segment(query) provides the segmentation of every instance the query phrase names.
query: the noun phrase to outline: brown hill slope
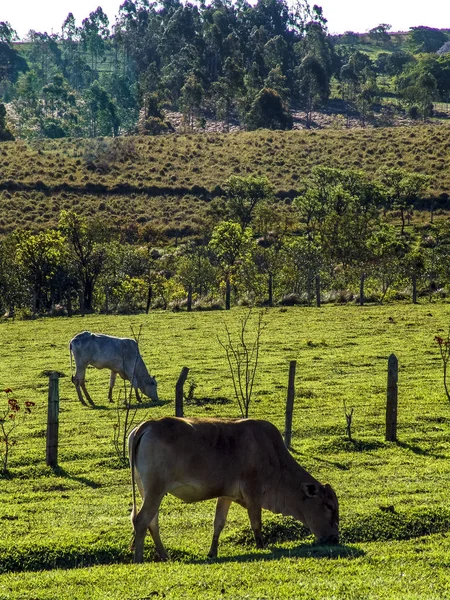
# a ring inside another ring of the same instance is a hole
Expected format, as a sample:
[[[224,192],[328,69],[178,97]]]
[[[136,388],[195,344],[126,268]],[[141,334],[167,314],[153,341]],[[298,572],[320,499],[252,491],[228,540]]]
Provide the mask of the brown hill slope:
[[[156,220],[165,227],[181,227],[187,222],[202,221],[207,213],[210,200],[219,194],[230,175],[266,175],[279,196],[294,196],[304,185],[314,165],[365,170],[376,179],[381,166],[399,167],[433,176],[430,196],[446,198],[450,191],[450,125],[424,125],[415,127],[368,129],[275,132],[266,130],[230,134],[176,135],[161,137],[135,137],[89,140],[79,139],[6,142],[0,145],[0,231],[7,232],[17,227],[38,228],[54,225],[62,208],[70,208],[86,214],[103,214],[110,219],[143,224]]]

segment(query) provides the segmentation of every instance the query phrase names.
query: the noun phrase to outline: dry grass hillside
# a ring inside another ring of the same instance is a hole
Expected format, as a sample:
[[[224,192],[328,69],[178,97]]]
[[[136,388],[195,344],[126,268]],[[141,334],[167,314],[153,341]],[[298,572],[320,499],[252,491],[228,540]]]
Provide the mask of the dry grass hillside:
[[[446,201],[450,192],[450,124],[392,128],[276,132],[265,130],[225,134],[172,135],[161,137],[124,137],[120,138],[48,140],[5,142],[0,145],[0,233],[6,233],[17,228],[39,229],[54,225],[61,209],[72,209],[87,215],[102,215],[116,224],[134,223],[182,230],[191,227],[198,229],[214,208],[214,199],[221,195],[224,184],[231,175],[266,175],[272,183],[279,197],[293,197],[304,185],[314,165],[364,170],[376,179],[381,166],[398,167],[433,176],[429,196]]]

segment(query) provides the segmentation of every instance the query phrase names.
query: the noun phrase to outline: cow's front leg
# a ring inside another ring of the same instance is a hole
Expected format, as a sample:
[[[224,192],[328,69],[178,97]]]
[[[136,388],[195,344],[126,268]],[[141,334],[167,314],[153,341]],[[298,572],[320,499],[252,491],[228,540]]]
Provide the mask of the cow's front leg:
[[[110,402],[113,402],[113,390],[115,383],[117,375],[117,373],[113,371],[111,371],[110,376],[110,382],[108,396]]]
[[[214,531],[211,545],[210,549],[208,553],[208,558],[213,558],[217,557],[218,545],[219,537],[224,527],[226,520],[228,512],[230,506],[232,501],[228,498],[224,497],[219,497],[217,500],[215,516],[214,523]]]
[[[143,400],[142,399],[140,395],[137,387],[134,388],[134,389],[137,402],[139,403]]]

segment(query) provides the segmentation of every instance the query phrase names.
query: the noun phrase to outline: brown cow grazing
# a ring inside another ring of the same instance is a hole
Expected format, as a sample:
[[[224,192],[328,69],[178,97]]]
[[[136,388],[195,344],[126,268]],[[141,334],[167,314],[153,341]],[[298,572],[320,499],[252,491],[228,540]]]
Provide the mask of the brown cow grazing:
[[[246,419],[233,421],[164,417],[160,419],[146,421],[134,429],[129,436],[129,453],[132,476],[133,504],[131,519],[134,529],[134,563],[143,562],[145,532],[149,529],[161,560],[167,560],[167,554],[159,536],[158,511],[163,498],[168,492],[186,502],[193,502],[217,498],[213,537],[208,557],[216,557],[219,537],[224,526],[231,502],[236,502],[247,509],[258,549],[264,547],[261,532],[261,508],[292,516],[306,524],[320,543],[337,544],[339,539],[339,514],[337,496],[329,484],[322,485],[296,462],[286,448],[278,430],[268,421]],[[143,502],[140,511],[136,511],[135,481],[138,486]]]

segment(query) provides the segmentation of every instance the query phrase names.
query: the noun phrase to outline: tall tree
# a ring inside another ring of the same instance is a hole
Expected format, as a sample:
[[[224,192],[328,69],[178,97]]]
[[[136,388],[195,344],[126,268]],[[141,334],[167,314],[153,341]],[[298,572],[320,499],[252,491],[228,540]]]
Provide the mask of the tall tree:
[[[59,228],[68,241],[71,259],[76,268],[76,275],[78,280],[80,297],[80,310],[89,312],[93,310],[94,290],[105,263],[106,253],[103,244],[107,232],[101,223],[93,220],[89,221],[74,212],[63,210],[60,215]]]

